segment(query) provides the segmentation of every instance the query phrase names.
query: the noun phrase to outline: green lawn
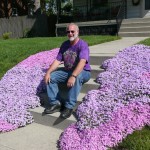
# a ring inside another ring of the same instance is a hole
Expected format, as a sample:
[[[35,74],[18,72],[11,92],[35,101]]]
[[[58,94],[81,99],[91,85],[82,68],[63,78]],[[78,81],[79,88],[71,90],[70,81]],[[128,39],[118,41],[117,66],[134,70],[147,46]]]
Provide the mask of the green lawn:
[[[148,38],[144,40],[139,42],[139,44],[142,44],[150,46],[150,38]]]
[[[23,60],[29,56],[38,52],[46,50],[50,50],[54,48],[60,47],[61,43],[68,38],[64,37],[50,37],[48,38],[30,38],[16,39],[0,40],[0,78],[5,74],[7,70],[8,70],[14,66],[18,63]],[[105,42],[107,42],[118,39],[120,38],[116,36],[82,36],[81,38],[88,42],[88,43],[91,47],[91,45],[99,44]]]
[[[118,145],[120,146],[110,149],[111,150],[150,150],[150,127],[146,126],[148,127],[146,127],[139,131],[136,131],[132,134],[127,136],[127,138],[123,140],[123,142]]]
[[[50,37],[48,38],[32,38],[14,39],[4,40],[0,40],[0,78],[5,74],[7,70],[8,70],[24,59],[31,55],[41,51],[48,50],[59,47],[62,42],[68,38],[64,37]],[[150,150],[150,129],[149,127],[145,127],[144,129],[140,131],[136,131],[131,135],[130,135],[117,147],[112,149],[115,150]],[[119,39],[119,37],[113,36],[82,36],[81,38],[88,42],[89,46],[106,42]],[[140,44],[150,45],[150,38],[140,42]]]

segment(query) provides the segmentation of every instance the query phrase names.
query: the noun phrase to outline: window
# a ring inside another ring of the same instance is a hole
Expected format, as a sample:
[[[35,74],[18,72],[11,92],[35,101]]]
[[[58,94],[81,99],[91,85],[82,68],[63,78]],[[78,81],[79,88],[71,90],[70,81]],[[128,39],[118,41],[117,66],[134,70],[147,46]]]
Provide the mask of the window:
[[[145,10],[149,10],[150,8],[150,0],[145,0]]]

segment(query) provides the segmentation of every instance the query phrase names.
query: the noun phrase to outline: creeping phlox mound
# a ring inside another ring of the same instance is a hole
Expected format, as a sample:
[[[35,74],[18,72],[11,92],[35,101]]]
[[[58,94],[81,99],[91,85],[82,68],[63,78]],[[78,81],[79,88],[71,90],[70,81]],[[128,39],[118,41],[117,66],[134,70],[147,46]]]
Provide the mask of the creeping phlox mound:
[[[102,67],[105,71],[97,76],[97,81],[100,85],[98,89],[96,90],[89,91],[84,98],[83,102],[79,106],[76,113],[77,113],[78,120],[76,123],[72,124],[64,131],[60,137],[59,142],[59,146],[61,150],[105,150],[111,147],[115,146],[124,139],[127,135],[132,133],[136,130],[139,130],[146,125],[150,125],[150,47],[142,45],[135,45],[124,49],[121,51],[114,57],[103,62]]]
[[[40,105],[40,100],[38,96],[37,95],[41,92],[45,90],[45,85],[43,81],[44,73],[45,75],[46,70],[56,57],[59,49],[57,49],[59,48],[48,51],[44,51],[31,56],[26,59],[8,71],[7,72],[0,81],[0,132],[6,132],[28,124],[33,122],[33,118],[29,111],[27,110],[30,108],[34,108]]]

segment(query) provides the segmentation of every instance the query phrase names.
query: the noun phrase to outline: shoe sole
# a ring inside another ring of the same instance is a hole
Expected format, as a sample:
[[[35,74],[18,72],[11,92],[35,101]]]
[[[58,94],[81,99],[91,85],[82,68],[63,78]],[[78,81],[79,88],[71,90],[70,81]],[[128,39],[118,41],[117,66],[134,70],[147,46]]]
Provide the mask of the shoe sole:
[[[69,116],[65,117],[61,114],[60,117],[65,119],[69,118],[72,114],[72,112]]]
[[[70,117],[71,115],[68,117],[59,116],[62,117],[60,118],[66,119]]]
[[[48,112],[44,111],[45,114],[52,114],[56,112],[60,112],[60,109],[57,109],[51,112]]]

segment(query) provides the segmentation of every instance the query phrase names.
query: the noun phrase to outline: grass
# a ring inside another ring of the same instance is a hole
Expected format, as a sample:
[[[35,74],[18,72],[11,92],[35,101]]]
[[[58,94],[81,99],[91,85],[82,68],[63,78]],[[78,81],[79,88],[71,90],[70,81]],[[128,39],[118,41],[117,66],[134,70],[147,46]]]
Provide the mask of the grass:
[[[150,46],[150,38],[148,38],[144,40],[139,42],[139,44],[143,44],[149,46]]]
[[[0,78],[2,78],[2,77],[6,72],[8,70],[14,66],[18,63],[26,58],[31,55],[37,53],[41,51],[48,50],[59,47],[63,41],[67,39],[66,37],[51,37],[47,38],[30,38],[16,39],[0,40]],[[111,41],[119,39],[119,37],[113,36],[82,36],[81,38],[88,42],[89,46],[93,45]]]
[[[150,150],[150,127],[146,126],[146,127],[139,131],[136,131],[132,134],[127,136],[127,138],[123,140],[123,142],[118,145],[118,147],[111,149],[109,150]]]
[[[0,78],[5,74],[7,70],[8,70],[24,59],[33,54],[37,53],[41,51],[48,50],[58,47],[60,47],[60,45],[63,41],[67,39],[66,37],[50,37],[48,38],[32,38],[16,39],[0,40]],[[150,127],[145,127],[140,131],[136,131],[132,134],[127,136],[127,138],[121,143],[116,147],[110,150],[150,150]],[[82,36],[81,38],[88,42],[89,46],[90,46],[119,39],[119,37],[113,36]],[[138,43],[150,46],[150,38],[147,39],[140,42]]]

